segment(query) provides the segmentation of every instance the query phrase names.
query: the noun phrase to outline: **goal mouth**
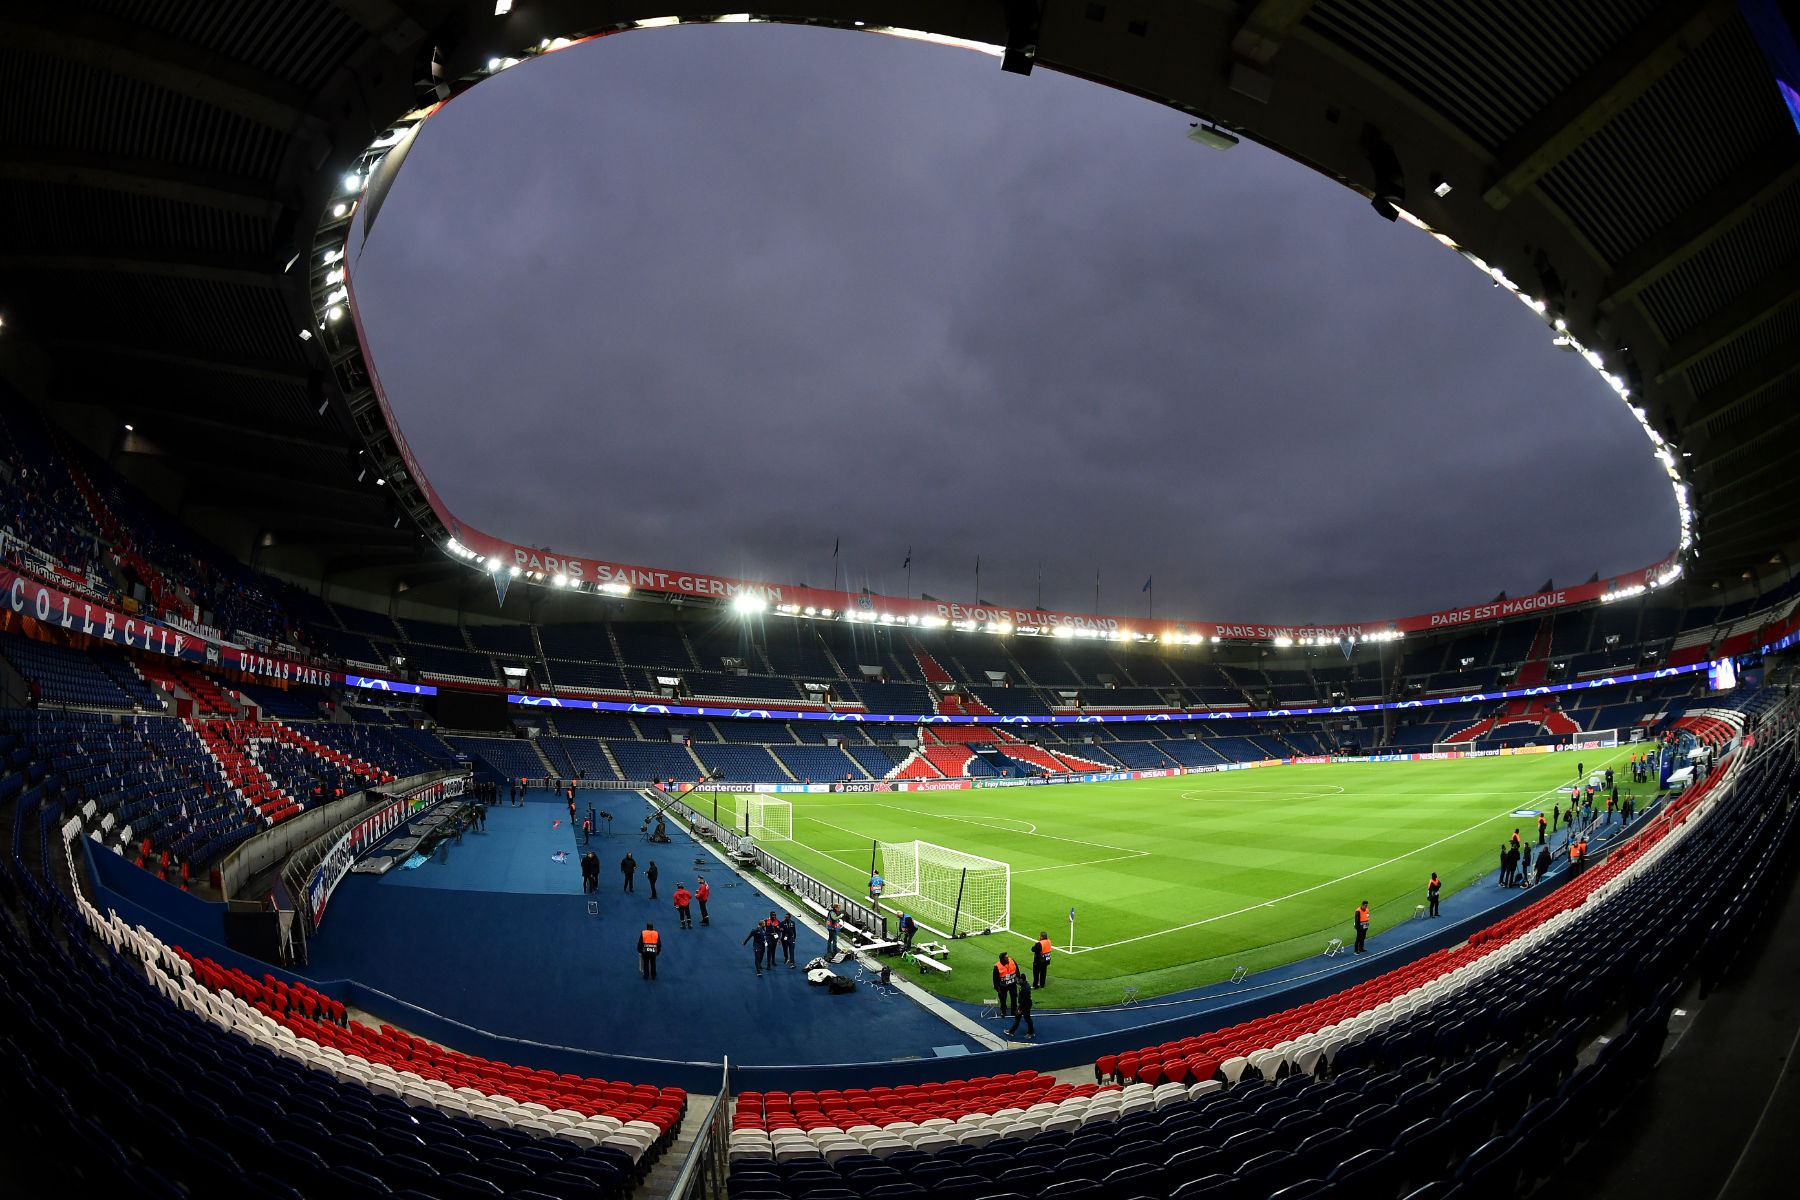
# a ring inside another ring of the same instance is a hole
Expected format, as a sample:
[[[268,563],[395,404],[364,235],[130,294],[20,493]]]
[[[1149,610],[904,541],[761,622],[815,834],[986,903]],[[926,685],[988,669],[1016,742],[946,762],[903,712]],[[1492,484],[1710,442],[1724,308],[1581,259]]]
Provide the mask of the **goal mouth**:
[[[791,801],[759,793],[743,795],[740,802],[740,826],[745,835],[757,843],[791,841],[793,836]]]
[[[876,855],[884,883],[878,905],[891,911],[910,914],[921,927],[941,936],[953,938],[1010,931],[1010,864],[923,841],[876,843]]]

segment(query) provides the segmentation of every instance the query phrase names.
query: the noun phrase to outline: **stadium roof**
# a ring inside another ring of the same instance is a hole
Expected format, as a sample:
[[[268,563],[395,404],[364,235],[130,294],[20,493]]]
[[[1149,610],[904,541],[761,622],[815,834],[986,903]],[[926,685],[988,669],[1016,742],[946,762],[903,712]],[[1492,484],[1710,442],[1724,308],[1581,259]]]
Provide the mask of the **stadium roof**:
[[[1058,69],[1177,107],[1209,126],[1264,143],[1424,225],[1498,272],[1587,350],[1620,382],[1694,489],[1698,543],[1687,578],[1733,588],[1800,550],[1800,187],[1800,139],[1768,63],[1793,44],[1772,0],[1429,3],[1424,0],[1045,0],[794,0],[778,19],[892,31],[888,25],[1005,50],[1006,69]],[[0,256],[0,310],[13,374],[32,375],[100,449],[126,455],[129,471],[226,544],[312,578],[405,577],[413,588],[464,579],[377,409],[356,403],[368,382],[320,336],[310,250],[366,147],[399,119],[551,38],[603,32],[670,16],[670,4],[560,0],[209,0],[12,3],[0,21],[0,205],[8,235]]]

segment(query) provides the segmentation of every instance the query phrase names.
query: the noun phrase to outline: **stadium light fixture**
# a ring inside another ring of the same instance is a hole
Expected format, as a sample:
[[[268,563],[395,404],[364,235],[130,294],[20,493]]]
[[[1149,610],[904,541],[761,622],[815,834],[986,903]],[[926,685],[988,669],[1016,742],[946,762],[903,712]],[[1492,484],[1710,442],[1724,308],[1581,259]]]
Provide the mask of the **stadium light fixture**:
[[[732,606],[735,611],[744,614],[758,613],[764,611],[767,607],[767,601],[761,596],[754,593],[744,592],[733,599]]]
[[[494,16],[504,16],[510,13],[512,6],[512,0],[495,0]]]
[[[566,587],[569,581],[567,576],[559,574],[553,578],[553,585],[559,587]]]
[[[1216,150],[1228,150],[1239,144],[1239,138],[1215,126],[1203,123],[1193,123],[1187,136],[1189,140]]]
[[[515,577],[521,575],[521,567],[515,564],[510,567],[510,574]]]
[[[628,596],[631,590],[629,585],[614,581],[609,581],[600,585],[600,590],[604,593],[615,596]]]

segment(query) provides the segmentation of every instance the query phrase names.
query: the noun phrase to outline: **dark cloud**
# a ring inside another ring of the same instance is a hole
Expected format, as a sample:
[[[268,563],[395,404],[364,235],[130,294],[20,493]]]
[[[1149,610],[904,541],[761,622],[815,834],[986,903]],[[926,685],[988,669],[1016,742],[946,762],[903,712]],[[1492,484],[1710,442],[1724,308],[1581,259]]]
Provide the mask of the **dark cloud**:
[[[1098,568],[1107,610],[1138,613],[1153,572],[1159,614],[1229,620],[1361,619],[1402,615],[1645,565],[1673,544],[1673,505],[1636,423],[1584,363],[1551,349],[1542,323],[1451,253],[1318,175],[1248,143],[1224,155],[1186,142],[1182,116],[1048,71],[1020,80],[984,57],[860,34],[735,25],[622,36],[553,55],[480,86],[429,123],[356,267],[358,294],[387,391],[435,483],[462,517],[497,535],[625,561],[817,584],[830,581],[834,538],[851,581],[900,592],[906,546],[914,547],[913,590],[970,599],[978,554],[987,599],[1048,606],[1089,608]]]

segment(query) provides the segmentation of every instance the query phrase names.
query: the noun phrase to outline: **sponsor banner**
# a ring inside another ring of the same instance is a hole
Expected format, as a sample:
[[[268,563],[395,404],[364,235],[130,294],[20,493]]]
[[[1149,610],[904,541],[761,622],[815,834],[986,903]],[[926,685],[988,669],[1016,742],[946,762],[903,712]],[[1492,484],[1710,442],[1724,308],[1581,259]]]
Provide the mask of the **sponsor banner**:
[[[465,782],[464,777],[454,777],[422,786],[396,798],[352,827],[339,837],[309,877],[306,892],[313,925],[316,929],[331,895],[361,853],[410,818],[444,799],[462,795]]]
[[[952,780],[916,780],[896,781],[904,791],[926,792],[935,791],[968,790],[973,787],[973,781],[967,778]]]
[[[1575,691],[1675,677],[1710,668],[1710,662],[1692,664],[1567,683],[1483,693],[1467,693],[1394,702],[1255,710],[1194,710],[1153,714],[1103,713],[997,716],[928,714],[882,714],[862,712],[832,712],[815,709],[746,708],[672,703],[645,703],[508,693],[509,703],[525,706],[541,706],[678,717],[829,721],[917,725],[934,724],[962,724],[988,726],[1109,724],[1159,722],[1214,721],[1330,715],[1483,703]],[[376,686],[368,677],[353,676],[360,686]],[[388,683],[393,691],[420,686]]]
[[[1302,756],[1291,759],[1292,764],[1301,765],[1328,764],[1332,761],[1330,756]]]
[[[1615,591],[1647,585],[1675,564],[1674,556],[1636,572],[1545,593],[1392,620],[1377,620],[1328,625],[1252,624],[1124,618],[1092,613],[1045,611],[1027,607],[935,601],[791,585],[625,563],[534,548],[493,537],[457,521],[426,481],[390,414],[389,425],[402,452],[437,515],[460,544],[499,569],[546,578],[558,576],[580,583],[725,600],[754,595],[771,607],[791,607],[797,613],[808,609],[885,623],[1008,626],[1017,631],[1124,638],[1140,636],[1178,640],[1343,640],[1440,629],[1550,611],[1591,602]]]
[[[1472,758],[1498,756],[1501,754],[1501,750],[1497,748],[1493,749],[1488,749],[1469,751],[1464,752],[1464,757]]]
[[[372,690],[419,695],[436,695],[438,690],[435,686],[405,682],[378,677],[347,675],[343,681],[346,685]]]
[[[192,633],[158,621],[116,611],[30,578],[10,568],[0,567],[0,600],[15,613],[58,627],[115,644],[197,663],[210,663],[276,680],[329,686],[343,677],[327,669],[263,655],[229,644],[215,645]]]

